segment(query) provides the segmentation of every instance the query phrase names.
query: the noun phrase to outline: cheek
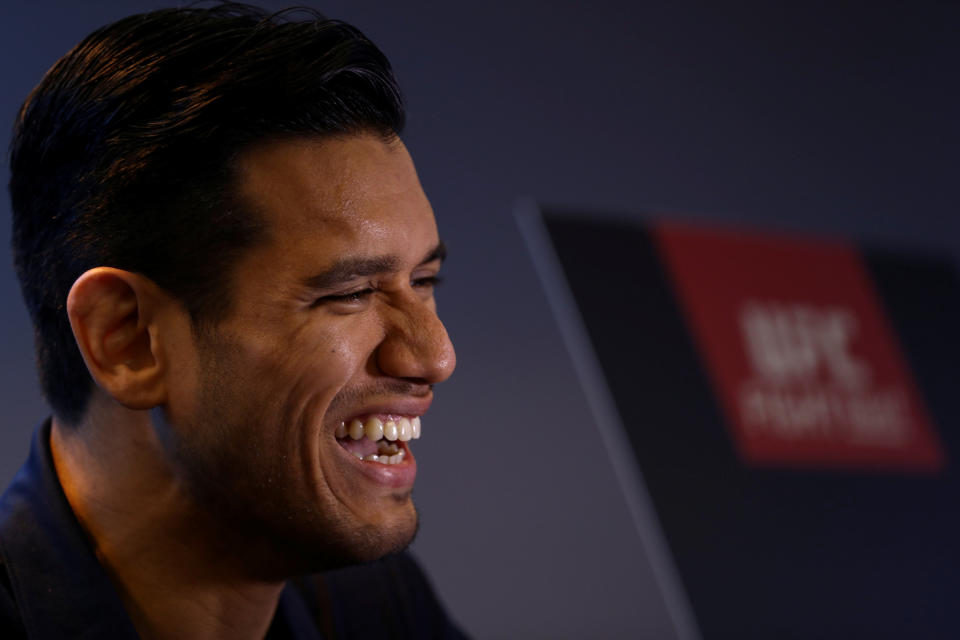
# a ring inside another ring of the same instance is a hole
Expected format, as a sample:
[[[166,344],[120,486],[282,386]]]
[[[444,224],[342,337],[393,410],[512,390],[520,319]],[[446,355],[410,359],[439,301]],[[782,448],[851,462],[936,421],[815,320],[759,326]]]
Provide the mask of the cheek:
[[[326,369],[326,376],[333,378],[338,377],[345,382],[366,371],[382,333],[379,323],[373,322],[374,318],[364,315],[348,316],[338,327],[328,327],[323,331],[318,331],[303,343],[313,345],[310,355],[313,365]]]
[[[289,390],[296,398],[301,410],[307,410],[303,403],[309,403],[311,413],[326,413],[332,400],[363,378],[370,355],[367,341],[358,336],[356,331],[343,330],[337,331],[327,328],[323,330],[316,329],[302,332],[288,345],[277,347],[283,350],[283,371],[270,374],[290,386]]]
[[[348,317],[339,326],[321,325],[317,322],[306,323],[296,330],[269,335],[248,330],[244,336],[222,337],[202,347],[195,367],[185,367],[179,379],[181,404],[207,414],[214,409],[233,416],[230,422],[250,420],[275,423],[274,437],[295,441],[309,434],[296,432],[313,431],[323,420],[333,399],[348,389],[361,386],[376,343],[375,331],[370,331],[361,318]],[[206,393],[199,394],[206,407],[196,407],[196,386],[190,387],[191,372],[195,378],[199,366]]]

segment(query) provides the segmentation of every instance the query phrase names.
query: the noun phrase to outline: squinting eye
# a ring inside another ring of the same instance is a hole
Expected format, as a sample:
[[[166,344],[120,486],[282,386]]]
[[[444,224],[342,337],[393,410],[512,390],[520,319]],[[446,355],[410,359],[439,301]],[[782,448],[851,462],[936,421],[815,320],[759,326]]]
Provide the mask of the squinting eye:
[[[412,286],[419,288],[432,288],[442,283],[442,277],[435,275],[426,277],[414,279],[412,282]]]
[[[369,296],[375,291],[371,288],[364,289],[344,294],[333,294],[321,297],[314,303],[317,305],[328,303],[359,303]]]

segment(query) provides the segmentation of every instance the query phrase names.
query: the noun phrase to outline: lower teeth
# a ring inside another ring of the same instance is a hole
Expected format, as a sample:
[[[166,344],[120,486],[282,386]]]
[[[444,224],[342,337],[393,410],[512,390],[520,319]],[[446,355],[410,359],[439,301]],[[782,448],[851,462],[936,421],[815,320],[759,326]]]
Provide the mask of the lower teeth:
[[[371,454],[366,456],[362,456],[357,453],[353,453],[357,458],[364,461],[377,462],[384,464],[396,464],[402,461],[405,456],[405,451],[396,444],[385,440],[380,440],[378,443],[378,454]]]
[[[401,451],[400,447],[397,444],[383,440],[379,440],[377,444],[378,444],[378,455],[384,455],[391,456],[400,453]]]
[[[402,461],[406,453],[402,450],[397,453],[391,455],[385,454],[377,455],[373,454],[362,457],[356,454],[358,458],[364,461],[378,462],[382,464],[396,464]]]

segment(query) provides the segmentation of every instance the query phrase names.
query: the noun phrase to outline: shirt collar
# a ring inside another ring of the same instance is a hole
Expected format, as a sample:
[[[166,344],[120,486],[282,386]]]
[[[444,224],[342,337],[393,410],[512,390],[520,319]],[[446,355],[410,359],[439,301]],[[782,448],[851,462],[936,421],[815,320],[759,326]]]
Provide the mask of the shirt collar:
[[[0,500],[0,547],[28,636],[32,639],[113,637],[119,639],[138,637],[117,593],[104,570],[97,560],[65,497],[53,467],[50,445],[50,422],[49,418],[34,433],[29,457]]]

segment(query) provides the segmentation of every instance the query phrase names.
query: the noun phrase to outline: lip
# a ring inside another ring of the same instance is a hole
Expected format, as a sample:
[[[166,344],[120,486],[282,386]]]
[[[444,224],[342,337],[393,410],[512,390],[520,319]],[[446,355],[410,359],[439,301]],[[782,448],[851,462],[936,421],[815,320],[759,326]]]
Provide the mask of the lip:
[[[372,461],[364,461],[359,459],[338,444],[337,448],[342,456],[361,474],[370,482],[395,490],[402,489],[411,490],[414,484],[417,471],[416,460],[407,442],[396,441],[396,443],[404,452],[404,460],[395,464],[384,464]]]

